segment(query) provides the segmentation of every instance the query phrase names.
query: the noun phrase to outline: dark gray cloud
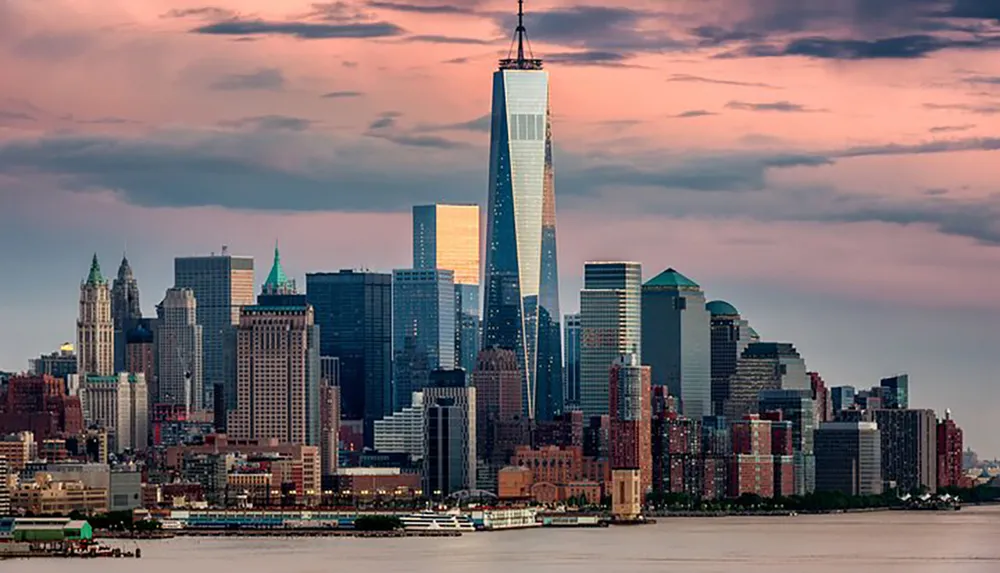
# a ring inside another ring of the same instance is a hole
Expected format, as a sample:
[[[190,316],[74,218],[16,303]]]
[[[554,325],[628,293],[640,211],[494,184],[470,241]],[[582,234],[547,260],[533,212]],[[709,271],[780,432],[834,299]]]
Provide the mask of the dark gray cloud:
[[[966,124],[962,125],[942,126],[936,126],[929,129],[929,132],[934,133],[952,133],[966,131],[978,127],[974,124]]]
[[[750,82],[712,78],[687,74],[673,74],[666,80],[669,82],[704,83],[740,87],[749,87],[771,89],[782,89],[781,87],[761,82]]]
[[[365,4],[372,8],[401,12],[405,12],[425,14],[476,14],[476,9],[475,2],[471,2],[463,1],[461,6],[452,4],[427,4],[383,1],[371,0]]]
[[[894,155],[916,155],[971,151],[995,151],[1000,150],[1000,136],[991,138],[967,138],[963,139],[934,141],[917,144],[890,144],[866,146],[857,146],[833,152],[831,156],[839,158],[849,158]]]
[[[448,139],[443,137],[431,135],[425,135],[402,132],[383,131],[379,130],[368,133],[369,137],[375,137],[381,139],[403,146],[444,150],[451,150],[469,147],[465,143]]]
[[[969,104],[963,103],[949,104],[927,103],[922,106],[928,110],[951,111],[959,111],[967,113],[982,115],[991,115],[1000,114],[1000,104],[982,103]]]
[[[326,99],[331,99],[354,98],[364,96],[363,92],[347,90],[341,91],[335,91],[324,93],[319,97]]]
[[[91,119],[85,119],[75,118],[70,114],[66,119],[82,125],[136,125],[141,123],[139,121],[121,117],[111,116],[100,117]]]
[[[671,116],[671,117],[680,119],[687,118],[695,118],[700,117],[717,115],[716,113],[705,110],[690,110]]]
[[[235,11],[225,8],[213,6],[207,6],[203,7],[199,7],[183,9],[173,9],[160,16],[163,18],[200,18],[210,20],[218,20],[234,18],[238,15]]]
[[[285,130],[298,132],[308,130],[315,122],[312,120],[298,117],[279,115],[263,115],[222,121],[218,122],[220,126],[240,129],[245,128],[249,128],[261,130]]]
[[[209,24],[195,28],[190,32],[199,34],[244,36],[261,35],[285,35],[305,39],[356,38],[371,38],[401,36],[406,31],[394,24],[387,22],[355,22],[335,24],[287,21],[269,21],[254,19],[252,20],[230,20]]]
[[[919,59],[939,51],[951,48],[984,49],[1000,46],[1000,36],[982,36],[964,40],[928,35],[908,35],[870,40],[840,39],[818,36],[793,39],[783,44],[754,43],[732,50],[718,54],[713,57],[725,59],[743,57],[768,57],[797,56],[821,59],[854,60],[887,59]]]
[[[490,45],[496,43],[496,40],[436,35],[415,35],[405,38],[405,41],[412,42],[419,42],[445,44],[464,45]]]
[[[532,10],[525,15],[525,25],[531,40],[596,51],[659,52],[683,49],[689,47],[689,43],[669,36],[662,25],[656,25],[649,20],[659,15],[626,7],[592,6],[572,6],[547,10]],[[510,34],[516,28],[516,17],[513,12],[494,15],[494,20],[499,28]]]
[[[17,111],[0,110],[0,122],[4,121],[15,122],[33,122],[37,120],[37,118],[25,112]]]
[[[488,114],[463,122],[444,124],[432,124],[419,126],[416,131],[460,131],[489,132],[491,128],[491,115]]]
[[[402,115],[397,112],[384,112],[369,124],[369,130],[371,131],[385,129],[395,127],[397,122],[396,119]]]
[[[765,102],[756,103],[739,101],[731,101],[726,104],[725,108],[744,111],[784,112],[785,113],[814,113],[827,111],[820,109],[807,107],[801,104],[798,104],[787,101]]]
[[[65,60],[79,56],[97,44],[98,39],[97,35],[77,31],[67,32],[44,31],[20,39],[12,46],[12,52],[17,56],[28,59],[51,60]]]
[[[545,59],[548,63],[573,66],[626,67],[638,67],[627,63],[632,56],[629,54],[607,51],[584,51],[582,52],[567,52],[546,54]]]
[[[213,81],[210,85],[213,90],[228,91],[260,90],[279,91],[285,87],[286,80],[281,70],[276,68],[260,68],[252,72],[225,75]]]
[[[990,76],[973,76],[965,79],[970,83],[975,84],[996,85],[1000,86],[1000,76],[988,77]]]
[[[994,0],[954,0],[954,4],[943,14],[949,17],[994,20],[1000,21],[1000,5]]]

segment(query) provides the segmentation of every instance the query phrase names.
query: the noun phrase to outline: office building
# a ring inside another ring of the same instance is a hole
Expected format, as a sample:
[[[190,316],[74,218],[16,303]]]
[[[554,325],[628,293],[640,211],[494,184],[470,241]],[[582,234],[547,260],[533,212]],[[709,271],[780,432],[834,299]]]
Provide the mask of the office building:
[[[963,432],[955,423],[951,416],[950,410],[946,410],[945,418],[938,421],[936,430],[937,468],[937,489],[965,486],[963,467]]]
[[[408,269],[393,271],[392,299],[393,303],[392,325],[393,329],[393,384],[395,409],[408,406],[412,392],[419,391],[426,386],[431,372],[438,369],[454,369],[456,365],[455,346],[455,274],[453,270],[439,269]]]
[[[241,309],[237,338],[237,408],[228,417],[227,430],[234,439],[253,440],[275,439],[279,442],[319,446],[322,424],[320,414],[320,332],[314,321],[314,311],[303,295],[294,295],[294,284],[286,279],[276,250],[272,270],[262,288],[259,303],[273,302],[273,296],[281,297],[281,307],[264,304],[245,306]]]
[[[392,355],[392,276],[388,274],[344,270],[337,273],[306,274],[307,300],[313,307],[320,332],[321,355],[339,358],[342,417],[346,420],[364,420],[365,444],[371,446],[373,422],[392,413],[391,369]]]
[[[579,407],[580,401],[581,369],[580,355],[581,345],[581,329],[580,314],[569,314],[564,316],[564,352],[565,356],[563,372],[564,384],[564,411],[568,411]]]
[[[846,410],[852,408],[855,402],[855,388],[851,386],[840,386],[830,388],[830,397],[834,418],[837,418],[842,410]]]
[[[909,409],[909,386],[907,373],[881,379],[880,386],[882,393],[883,407],[890,409]]]
[[[191,289],[197,304],[196,324],[202,327],[202,371],[201,396],[192,397],[193,403],[208,405],[214,404],[213,392],[217,384],[221,384],[225,391],[225,402],[229,410],[236,408],[235,349],[235,329],[240,320],[240,307],[254,304],[254,258],[229,255],[228,247],[223,246],[220,254],[213,253],[209,256],[185,257],[176,258],[174,262],[174,287],[180,289]]]
[[[83,409],[85,423],[107,429],[113,444],[113,451],[118,452],[143,450],[147,447],[149,432],[149,416],[148,391],[144,375],[138,374],[121,373],[116,376],[87,376],[81,380],[80,397]]]
[[[522,377],[514,351],[491,348],[480,352],[476,367],[472,374],[472,384],[476,389],[477,450],[479,485],[481,489],[496,490],[498,473],[509,461],[516,447],[530,442],[529,426],[523,415]]]
[[[695,420],[712,414],[711,391],[711,314],[706,308],[705,296],[699,285],[670,267],[642,286],[642,354],[644,363],[652,368],[654,385],[667,387],[670,395],[680,398],[682,414]]]
[[[608,375],[615,360],[625,354],[636,354],[641,364],[641,264],[632,262],[587,262],[584,271],[584,286],[580,296],[581,342],[580,346],[581,380],[580,407],[586,419],[609,414]]]
[[[731,420],[738,420],[749,413],[757,413],[758,397],[762,390],[811,390],[804,361],[793,345],[788,343],[755,342],[748,345],[738,362],[736,370],[730,380],[729,398],[724,406],[724,415]]]
[[[80,284],[79,313],[77,323],[77,372],[81,375],[111,376],[114,372],[114,326],[111,315],[111,306],[110,289],[107,281],[102,274],[96,253],[93,257],[88,277]]]
[[[759,393],[758,410],[763,414],[769,412],[780,412],[782,421],[791,422],[791,452],[775,452],[775,455],[792,455],[794,465],[794,494],[802,496],[815,490],[815,464],[813,435],[817,425],[815,414],[815,404],[811,397],[811,390],[764,390]]]
[[[886,489],[907,493],[920,490],[935,491],[937,484],[937,419],[933,410],[901,409],[876,409],[864,413],[864,421],[874,421],[879,428],[881,437],[882,476]]]
[[[743,319],[736,308],[728,302],[717,300],[705,304],[711,318],[710,333],[711,382],[712,410],[714,415],[723,415],[725,401],[729,399],[730,379],[735,372],[738,361],[743,352],[752,341],[752,330],[747,321]]]
[[[455,316],[455,358],[457,366],[471,372],[475,366],[480,342],[480,315],[479,288],[481,272],[480,263],[480,214],[478,205],[454,205],[437,204],[413,207],[413,269],[446,269],[454,272]]]
[[[0,455],[0,516],[6,516],[11,514],[11,484],[9,479],[11,474],[9,465],[5,456]]]
[[[326,378],[320,378],[320,452],[322,467],[322,473],[324,477],[334,476],[338,468],[339,454],[340,406],[340,388],[334,385]]]
[[[872,422],[831,422],[820,424],[815,433],[816,481],[816,491],[839,492],[849,495],[880,495],[883,491],[881,444],[881,435],[877,425]]]
[[[477,466],[476,461],[476,387],[431,387],[424,390],[423,473],[425,494],[434,499],[441,499],[458,491],[476,489]]]
[[[524,379],[526,411],[529,419],[549,420],[562,409],[561,340],[556,239],[555,200],[548,76],[540,60],[525,54],[525,28],[520,22],[516,30],[517,50],[515,57],[501,60],[493,78],[484,296],[483,348],[496,347],[514,350]]]
[[[374,422],[374,447],[377,452],[385,454],[407,454],[411,462],[422,459],[424,451],[424,397],[423,392],[413,392],[410,401],[410,406],[404,407],[390,415]]]
[[[203,401],[204,370],[203,357],[207,355],[204,351],[205,329],[198,321],[198,308],[201,302],[196,300],[194,291],[189,288],[172,288],[167,290],[164,299],[157,308],[159,318],[156,335],[158,368],[157,375],[158,394],[155,399],[157,403],[184,406],[187,412],[202,410],[207,405]]]
[[[619,356],[610,370],[609,385],[611,444],[611,452],[610,461],[612,470],[639,470],[640,492],[643,496],[652,490],[651,397],[651,367],[641,365],[636,354]]]
[[[149,389],[150,401],[154,402],[158,393],[154,385],[156,378],[155,337],[151,319],[138,319],[133,327],[125,332],[125,358],[124,371],[134,373],[141,373],[145,375]]]
[[[320,360],[321,374],[321,380],[327,381],[330,385],[338,387],[340,386],[340,362],[338,357],[321,356]]]
[[[73,343],[66,342],[58,350],[30,361],[29,368],[31,374],[40,376],[47,375],[66,381],[69,375],[77,373],[77,357]]]
[[[821,423],[834,421],[833,407],[830,390],[826,386],[824,381],[818,372],[810,372],[806,374],[810,377],[811,394],[815,407],[815,418],[817,425]]]
[[[111,293],[111,314],[114,330],[114,372],[126,371],[126,333],[135,326],[142,317],[138,285],[127,257],[123,256],[117,275],[112,284]]]

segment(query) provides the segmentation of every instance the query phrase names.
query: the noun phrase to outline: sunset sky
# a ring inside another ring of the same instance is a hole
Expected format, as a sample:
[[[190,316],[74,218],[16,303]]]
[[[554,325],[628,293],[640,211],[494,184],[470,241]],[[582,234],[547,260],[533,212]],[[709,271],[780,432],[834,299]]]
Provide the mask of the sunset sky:
[[[648,278],[671,265],[739,308],[766,340],[793,342],[829,385],[871,386],[884,376],[909,371],[914,406],[953,410],[969,445],[988,456],[1000,456],[996,418],[1000,397],[1000,3],[995,0],[615,0],[528,0],[526,22],[533,52],[550,70],[563,312],[576,311],[584,260],[639,260]],[[109,276],[127,248],[148,315],[172,281],[172,257],[221,250],[257,256],[258,283],[266,276],[272,244],[278,238],[288,274],[356,267],[386,270],[410,265],[410,206],[429,202],[486,202],[490,76],[509,49],[517,5],[514,0],[295,1],[65,0],[0,0],[0,370],[24,370],[29,359],[74,338],[78,287],[96,250]]]

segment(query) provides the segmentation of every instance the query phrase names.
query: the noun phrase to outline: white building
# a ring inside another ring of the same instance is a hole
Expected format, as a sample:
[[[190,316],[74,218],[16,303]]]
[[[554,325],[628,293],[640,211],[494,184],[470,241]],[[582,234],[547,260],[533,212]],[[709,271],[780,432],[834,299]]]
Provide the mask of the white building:
[[[82,380],[79,391],[84,413],[85,422],[89,425],[96,425],[106,428],[112,437],[113,451],[120,452],[127,450],[142,450],[146,448],[149,424],[147,386],[144,374],[121,373],[116,376],[88,376]]]
[[[374,448],[381,453],[407,453],[413,461],[423,456],[424,438],[424,415],[423,392],[412,392],[412,405],[401,409],[390,416],[374,422]]]
[[[202,409],[203,385],[203,327],[197,324],[197,303],[193,290],[185,288],[172,288],[167,290],[164,299],[158,308],[159,320],[156,333],[158,367],[157,376],[159,396],[155,397],[156,403],[185,405],[188,411]]]
[[[113,375],[114,369],[114,326],[111,314],[111,294],[108,282],[102,275],[97,256],[95,253],[87,279],[80,286],[79,312],[77,323],[77,372],[82,375],[91,374],[101,376]]]

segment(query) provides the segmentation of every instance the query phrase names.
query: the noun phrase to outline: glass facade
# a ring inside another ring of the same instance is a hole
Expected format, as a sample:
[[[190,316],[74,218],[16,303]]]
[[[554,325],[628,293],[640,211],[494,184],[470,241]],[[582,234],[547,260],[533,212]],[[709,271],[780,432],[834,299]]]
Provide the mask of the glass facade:
[[[174,287],[193,289],[197,305],[197,323],[203,327],[203,404],[214,404],[213,392],[216,384],[221,384],[226,393],[226,404],[229,409],[236,408],[236,390],[235,369],[226,363],[235,354],[226,348],[227,340],[234,340],[235,327],[239,324],[241,306],[254,305],[254,260],[250,257],[237,257],[224,254],[216,256],[176,258],[174,266]]]
[[[551,126],[547,73],[536,62],[531,69],[505,67],[494,74],[485,278],[483,348],[493,346],[513,350],[523,371],[526,414],[535,419],[548,420],[563,410],[560,312],[558,302],[558,273],[556,251],[554,179],[552,163]]]
[[[432,371],[439,369],[452,370],[455,366],[455,334],[456,324],[454,271],[442,269],[393,270],[393,367],[394,411],[411,405],[412,393],[422,390],[426,386]]]
[[[585,264],[584,288],[580,296],[581,311],[580,316],[581,333],[580,350],[580,407],[586,418],[610,414],[608,379],[614,361],[622,355],[635,354],[641,365],[641,264],[631,262],[594,262]]]
[[[644,362],[652,367],[654,385],[667,387],[670,395],[680,398],[682,414],[694,420],[713,414],[711,400],[711,321],[704,294],[700,287],[676,271],[669,269],[644,285],[642,292],[642,351]]]
[[[737,420],[750,413],[757,413],[758,399],[760,392],[766,390],[803,390],[811,392],[811,386],[804,360],[791,343],[754,342],[749,345],[738,362],[736,370],[730,381],[730,393],[724,407],[725,416],[732,420]]]
[[[374,421],[392,413],[391,370],[391,348],[392,278],[391,274],[344,270],[337,273],[321,273],[307,274],[307,300],[315,309],[315,323],[320,329],[320,355],[339,358],[342,408],[342,418],[348,420],[364,420],[366,446],[372,444]]]
[[[564,390],[565,406],[567,410],[579,407],[580,395],[580,354],[581,326],[579,314],[564,315],[564,344],[565,354],[564,377]]]
[[[446,269],[454,271],[455,345],[455,358],[457,366],[470,372],[474,369],[480,342],[480,299],[479,295],[480,275],[480,211],[478,205],[453,205],[437,204],[413,207],[413,269]]]

